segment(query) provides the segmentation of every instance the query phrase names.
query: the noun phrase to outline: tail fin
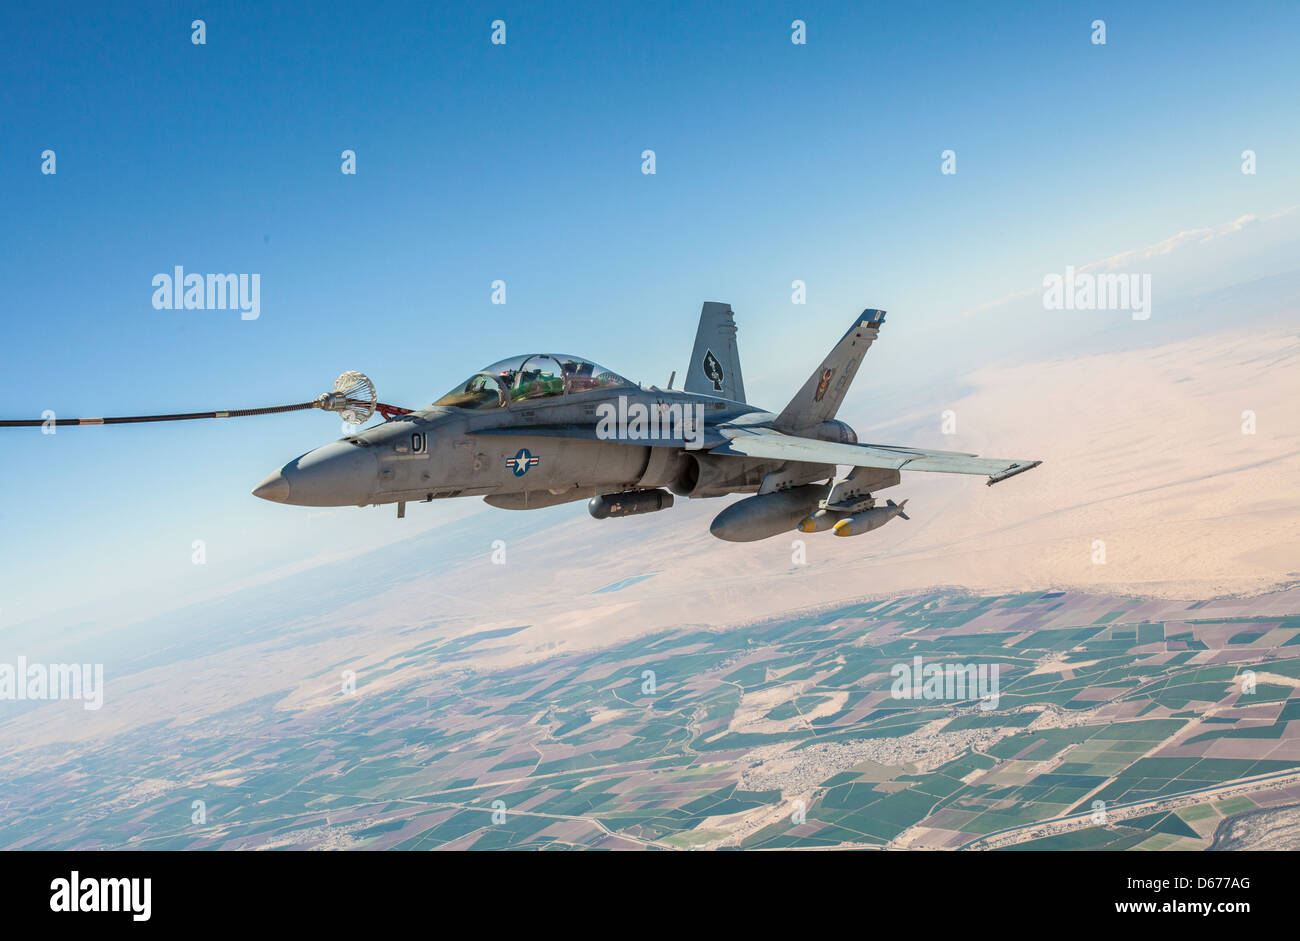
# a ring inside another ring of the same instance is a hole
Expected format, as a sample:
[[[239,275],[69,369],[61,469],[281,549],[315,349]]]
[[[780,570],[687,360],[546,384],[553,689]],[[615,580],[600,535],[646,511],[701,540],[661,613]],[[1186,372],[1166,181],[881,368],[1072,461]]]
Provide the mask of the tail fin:
[[[892,499],[887,501],[889,506],[898,509],[898,516],[903,519],[910,521],[910,517],[903,511],[908,501],[907,498],[896,504]]]
[[[688,392],[712,395],[739,402],[745,402],[745,396],[736,337],[737,332],[730,304],[717,302],[704,302],[690,363],[683,389]]]
[[[885,317],[885,312],[868,308],[862,313],[778,417],[774,426],[783,431],[798,432],[834,418],[864,355],[878,335],[878,329]]]

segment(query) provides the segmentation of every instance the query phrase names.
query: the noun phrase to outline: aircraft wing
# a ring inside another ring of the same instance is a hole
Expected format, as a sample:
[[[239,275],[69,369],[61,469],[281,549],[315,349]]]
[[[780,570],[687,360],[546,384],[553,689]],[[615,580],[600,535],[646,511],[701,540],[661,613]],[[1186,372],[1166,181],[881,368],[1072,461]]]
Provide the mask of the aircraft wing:
[[[712,454],[826,464],[833,464],[915,471],[989,475],[989,486],[1036,467],[1041,461],[982,458],[972,454],[896,446],[839,443],[792,436],[764,428],[739,431],[725,444],[710,450]]]

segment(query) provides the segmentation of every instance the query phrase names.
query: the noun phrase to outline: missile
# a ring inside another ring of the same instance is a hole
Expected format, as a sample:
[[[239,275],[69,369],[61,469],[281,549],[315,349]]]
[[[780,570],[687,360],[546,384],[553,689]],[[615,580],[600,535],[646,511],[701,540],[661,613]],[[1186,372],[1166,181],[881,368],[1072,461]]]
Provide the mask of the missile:
[[[653,490],[630,491],[594,497],[588,502],[588,509],[591,516],[597,519],[629,516],[658,511],[673,506],[674,496],[666,490],[652,489]]]
[[[911,519],[903,512],[907,499],[896,505],[891,499],[886,507],[878,507],[857,513],[836,522],[833,527],[834,535],[845,537],[862,534],[878,528],[896,517]]]
[[[795,487],[786,490],[748,497],[729,506],[715,517],[709,529],[714,537],[733,542],[747,542],[759,540],[793,530],[801,519],[814,510],[827,491],[827,486],[814,484]]]
[[[799,531],[806,533],[815,533],[830,529],[848,514],[840,511],[821,509],[815,513],[804,518],[797,527]]]

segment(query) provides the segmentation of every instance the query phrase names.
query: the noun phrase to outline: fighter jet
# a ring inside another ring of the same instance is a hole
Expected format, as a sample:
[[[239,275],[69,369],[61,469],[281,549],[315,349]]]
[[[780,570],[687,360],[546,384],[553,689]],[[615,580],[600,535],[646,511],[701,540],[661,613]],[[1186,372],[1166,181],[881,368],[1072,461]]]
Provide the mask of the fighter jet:
[[[479,370],[426,408],[410,411],[381,406],[387,420],[291,460],[256,486],[252,494],[271,502],[313,507],[394,504],[401,518],[408,503],[477,495],[496,508],[523,510],[587,500],[591,516],[603,520],[669,509],[676,497],[701,498],[753,494],[725,508],[710,524],[714,537],[747,543],[794,530],[848,537],[871,531],[904,514],[903,503],[877,506],[874,494],[900,483],[902,471],[987,475],[990,486],[1038,466],[1041,461],[982,458],[972,454],[860,442],[851,426],[834,418],[884,321],[886,312],[869,308],[859,315],[782,411],[772,413],[746,403],[732,309],[727,303],[705,302],[683,390],[637,384],[582,357],[540,352],[508,358]],[[838,479],[838,465],[853,468]]]

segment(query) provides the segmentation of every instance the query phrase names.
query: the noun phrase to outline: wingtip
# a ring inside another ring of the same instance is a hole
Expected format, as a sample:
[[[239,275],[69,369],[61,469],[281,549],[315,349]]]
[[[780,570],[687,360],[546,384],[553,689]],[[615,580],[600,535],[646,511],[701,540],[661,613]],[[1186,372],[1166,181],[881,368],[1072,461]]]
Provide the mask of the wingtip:
[[[990,486],[1031,470],[1039,466],[1044,462],[1040,460],[1033,461],[1014,465],[1006,470],[990,476],[985,485]]]

